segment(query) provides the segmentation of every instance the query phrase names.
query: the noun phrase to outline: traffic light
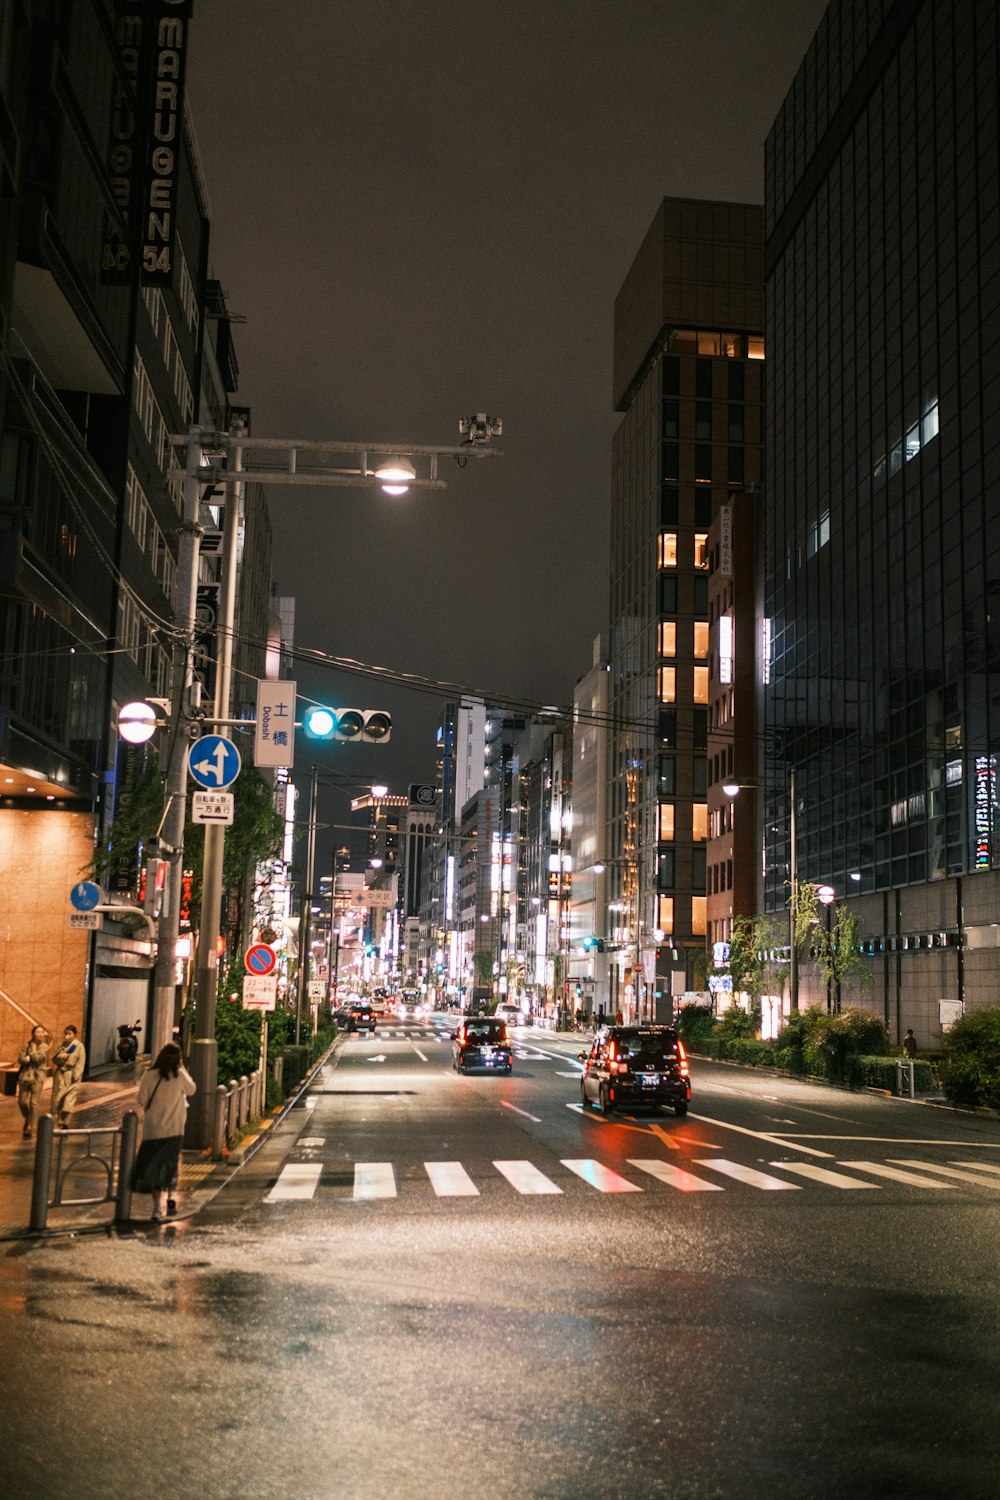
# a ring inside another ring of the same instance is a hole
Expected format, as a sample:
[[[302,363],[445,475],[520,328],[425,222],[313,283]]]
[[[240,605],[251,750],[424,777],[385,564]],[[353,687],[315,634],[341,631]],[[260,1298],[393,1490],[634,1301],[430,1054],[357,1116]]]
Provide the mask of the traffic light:
[[[314,739],[380,743],[388,741],[391,733],[391,715],[385,711],[353,708],[339,709],[314,704],[306,710],[303,719],[303,727],[306,735]]]
[[[585,951],[590,951],[600,953],[605,953],[605,940],[594,936],[587,936],[582,941],[582,946]]]

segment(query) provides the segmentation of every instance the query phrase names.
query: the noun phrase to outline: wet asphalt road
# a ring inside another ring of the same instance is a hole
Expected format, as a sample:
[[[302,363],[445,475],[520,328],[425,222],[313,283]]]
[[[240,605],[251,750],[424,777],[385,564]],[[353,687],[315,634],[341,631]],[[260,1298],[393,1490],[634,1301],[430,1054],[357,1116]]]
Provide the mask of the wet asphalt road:
[[[997,1247],[1000,1224],[1000,1129],[995,1121],[696,1063],[691,1114],[605,1117],[581,1107],[573,1039],[524,1033],[512,1078],[454,1076],[443,1026],[387,1023],[373,1039],[350,1037],[264,1147],[195,1221],[118,1238],[90,1235],[4,1246],[0,1260],[2,1488],[46,1500],[166,1496],[367,1500],[458,1495],[496,1500],[671,1497],[996,1496],[1000,1491]]]

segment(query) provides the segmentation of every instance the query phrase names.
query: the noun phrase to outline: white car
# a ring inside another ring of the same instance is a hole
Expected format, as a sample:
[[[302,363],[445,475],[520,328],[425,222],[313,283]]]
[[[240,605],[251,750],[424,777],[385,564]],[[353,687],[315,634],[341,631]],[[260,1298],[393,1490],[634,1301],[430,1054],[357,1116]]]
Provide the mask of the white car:
[[[518,1005],[511,1003],[499,1003],[494,1013],[496,1018],[504,1021],[509,1025],[522,1027],[528,1024],[528,1016]]]

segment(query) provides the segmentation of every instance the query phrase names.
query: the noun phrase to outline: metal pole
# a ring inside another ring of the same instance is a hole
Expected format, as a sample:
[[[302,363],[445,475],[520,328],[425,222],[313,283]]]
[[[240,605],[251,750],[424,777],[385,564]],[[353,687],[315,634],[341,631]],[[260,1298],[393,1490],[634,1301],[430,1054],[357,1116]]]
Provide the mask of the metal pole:
[[[203,530],[199,518],[200,512],[202,447],[198,441],[189,441],[179,534],[176,616],[180,637],[174,644],[171,681],[170,739],[165,786],[165,806],[158,837],[159,847],[169,860],[163,907],[159,918],[151,1020],[148,1039],[150,1053],[153,1058],[172,1036],[176,995],[176,954],[182,892],[187,756],[190,741],[187,732],[192,676],[192,650],[196,616],[199,547]]]
[[[218,985],[218,950],[223,885],[224,825],[208,824],[205,828],[201,911],[196,971],[195,1037],[191,1047],[189,1069],[198,1088],[189,1111],[185,1138],[188,1145],[204,1149],[212,1145],[213,1127],[212,1100],[218,1076],[215,1028]],[[214,715],[216,721],[229,719],[237,576],[237,558],[241,485],[235,483],[226,499],[223,537],[222,616],[218,636]],[[231,449],[231,470],[238,474],[242,468],[242,447],[238,445]]]
[[[131,1218],[132,1202],[132,1175],[138,1129],[138,1117],[134,1111],[127,1111],[122,1119],[119,1158],[119,1164],[114,1221],[118,1223],[128,1222]]]
[[[299,934],[299,967],[297,992],[295,1043],[300,1044],[301,1023],[306,993],[307,974],[309,951],[311,907],[313,896],[318,790],[318,768],[313,764],[311,776],[305,884],[302,900]]]
[[[790,820],[790,883],[791,887],[790,912],[790,1004],[792,1011],[797,1011],[799,1007],[799,992],[798,959],[796,936],[798,909],[798,873],[797,850],[796,801],[796,769],[792,767],[789,774]]]
[[[54,1137],[54,1121],[50,1115],[41,1115],[38,1120],[29,1226],[32,1231],[44,1231],[47,1225],[48,1193]]]

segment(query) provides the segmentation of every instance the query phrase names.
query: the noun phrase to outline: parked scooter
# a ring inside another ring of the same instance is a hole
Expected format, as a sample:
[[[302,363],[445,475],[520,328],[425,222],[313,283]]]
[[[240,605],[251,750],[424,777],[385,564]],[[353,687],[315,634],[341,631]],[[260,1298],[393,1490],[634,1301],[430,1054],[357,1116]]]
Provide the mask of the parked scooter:
[[[141,1018],[132,1025],[122,1024],[117,1027],[119,1039],[117,1045],[117,1053],[120,1061],[127,1064],[135,1061],[138,1053],[138,1045],[137,1034],[141,1029]]]

